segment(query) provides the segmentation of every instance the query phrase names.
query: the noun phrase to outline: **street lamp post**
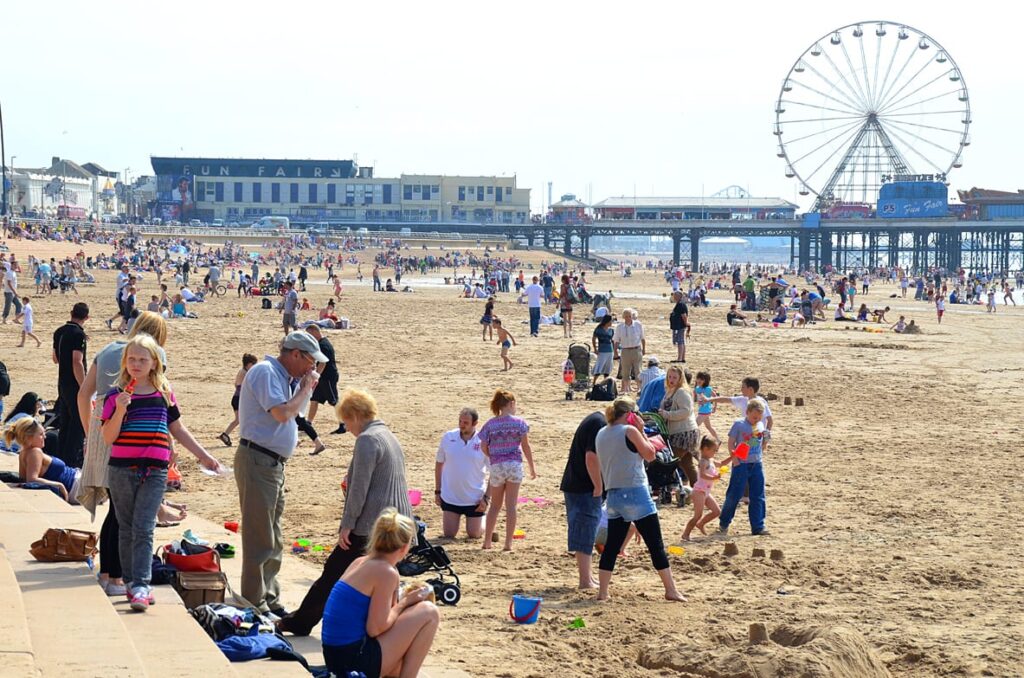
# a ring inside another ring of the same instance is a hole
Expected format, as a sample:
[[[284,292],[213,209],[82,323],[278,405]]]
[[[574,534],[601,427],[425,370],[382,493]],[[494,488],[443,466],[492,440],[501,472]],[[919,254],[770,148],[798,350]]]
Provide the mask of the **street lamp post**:
[[[0,165],[2,165],[2,176],[0,176],[0,188],[2,188],[2,203],[0,203],[0,217],[6,217],[8,213],[7,166],[5,161],[6,155],[4,143],[2,107],[0,105]]]

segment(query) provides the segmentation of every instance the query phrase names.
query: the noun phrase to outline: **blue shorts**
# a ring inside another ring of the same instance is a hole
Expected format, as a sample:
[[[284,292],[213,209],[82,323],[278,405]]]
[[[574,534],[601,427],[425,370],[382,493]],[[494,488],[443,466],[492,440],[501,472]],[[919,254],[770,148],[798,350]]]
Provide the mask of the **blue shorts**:
[[[683,329],[672,329],[672,341],[673,345],[685,345],[686,341],[686,332],[685,328]]]
[[[568,529],[568,550],[571,552],[589,554],[593,551],[600,521],[602,500],[600,496],[595,497],[590,493],[574,493],[564,492]]]
[[[607,490],[607,513],[609,519],[620,518],[627,522],[634,522],[653,514],[657,514],[657,508],[651,496],[649,488],[645,486],[633,487],[611,489]]]

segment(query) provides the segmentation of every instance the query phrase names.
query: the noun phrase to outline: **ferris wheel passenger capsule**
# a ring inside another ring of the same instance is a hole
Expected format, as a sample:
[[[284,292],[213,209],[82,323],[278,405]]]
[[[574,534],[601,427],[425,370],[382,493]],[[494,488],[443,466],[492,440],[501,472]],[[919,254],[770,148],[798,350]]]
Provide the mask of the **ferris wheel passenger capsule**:
[[[908,32],[907,32],[905,27],[901,27],[898,34],[898,38],[901,40],[906,40],[909,36]]]
[[[805,64],[801,61],[795,65],[793,71],[799,73],[803,73],[806,69]]]
[[[918,44],[918,48],[922,50],[926,50],[930,48],[930,44],[926,40],[922,38],[919,42]]]
[[[810,52],[812,56],[816,57],[821,55],[822,51],[822,49],[819,44],[816,43],[812,48]]]
[[[875,33],[877,37],[884,37],[887,33],[886,28],[885,30],[884,24],[880,23],[876,29]]]
[[[947,58],[944,52],[939,52],[936,58],[937,63],[946,63],[948,59]]]
[[[810,194],[809,190],[805,188],[802,188],[798,191],[800,196],[806,196]]]
[[[830,43],[833,45],[839,45],[841,42],[841,38],[838,32],[837,32],[833,34],[833,35],[830,39]]]
[[[957,169],[962,168],[963,164],[960,160],[956,161],[952,164],[952,167]]]
[[[859,38],[863,37],[863,32],[862,27],[858,24],[854,29],[852,33],[854,37]]]
[[[961,78],[959,74],[959,73],[955,72],[955,71],[950,74],[949,78],[951,82],[956,82],[960,81]]]
[[[791,166],[787,166],[785,170],[785,176],[788,178],[793,178],[797,175]]]

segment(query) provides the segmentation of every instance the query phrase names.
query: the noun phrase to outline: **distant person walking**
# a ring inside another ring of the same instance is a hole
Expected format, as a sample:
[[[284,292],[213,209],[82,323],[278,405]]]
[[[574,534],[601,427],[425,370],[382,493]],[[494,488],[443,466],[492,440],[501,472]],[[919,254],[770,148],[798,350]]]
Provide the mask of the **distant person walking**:
[[[539,330],[542,304],[545,294],[544,288],[540,286],[538,276],[533,276],[531,284],[526,286],[525,291],[529,313],[530,325],[530,332],[531,336],[535,337],[539,336]]]
[[[320,327],[316,325],[309,325],[306,330],[318,343],[322,354],[328,358],[327,363],[319,363],[317,368],[320,375],[316,388],[312,395],[306,419],[312,426],[320,405],[329,404],[333,410],[337,405],[339,398],[338,392],[339,372],[337,367],[335,350],[332,344],[323,334]],[[345,433],[342,423],[336,433]]]
[[[243,381],[239,399],[240,439],[234,461],[241,513],[242,559],[241,594],[252,604],[281,618],[287,614],[281,603],[277,576],[281,565],[284,545],[281,523],[284,507],[284,467],[293,454],[298,442],[298,427],[295,420],[314,390],[317,381],[316,362],[327,362],[315,339],[305,332],[293,332],[285,336],[278,357],[268,356],[249,369]],[[293,390],[292,380],[299,380],[298,388]]]
[[[17,287],[17,278],[16,273],[11,264],[8,263],[3,265],[5,270],[3,280],[4,306],[2,322],[6,325],[9,316],[12,305],[13,305],[16,318],[22,311],[22,303],[19,297]]]

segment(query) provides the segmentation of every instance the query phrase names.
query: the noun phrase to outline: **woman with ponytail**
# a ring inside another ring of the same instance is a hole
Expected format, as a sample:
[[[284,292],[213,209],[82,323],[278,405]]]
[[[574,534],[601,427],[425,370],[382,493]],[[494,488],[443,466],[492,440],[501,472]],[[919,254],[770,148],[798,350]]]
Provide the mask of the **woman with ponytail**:
[[[399,574],[396,566],[407,554],[416,534],[415,522],[393,508],[386,508],[376,520],[367,545],[366,555],[355,560],[332,589],[323,614],[322,639],[325,662],[334,675],[347,676],[351,672],[361,672],[369,678],[376,678],[382,675],[414,678],[418,674],[431,646],[439,625],[439,614],[434,604],[427,599],[433,589],[427,586],[406,591],[402,597],[398,596]]]

